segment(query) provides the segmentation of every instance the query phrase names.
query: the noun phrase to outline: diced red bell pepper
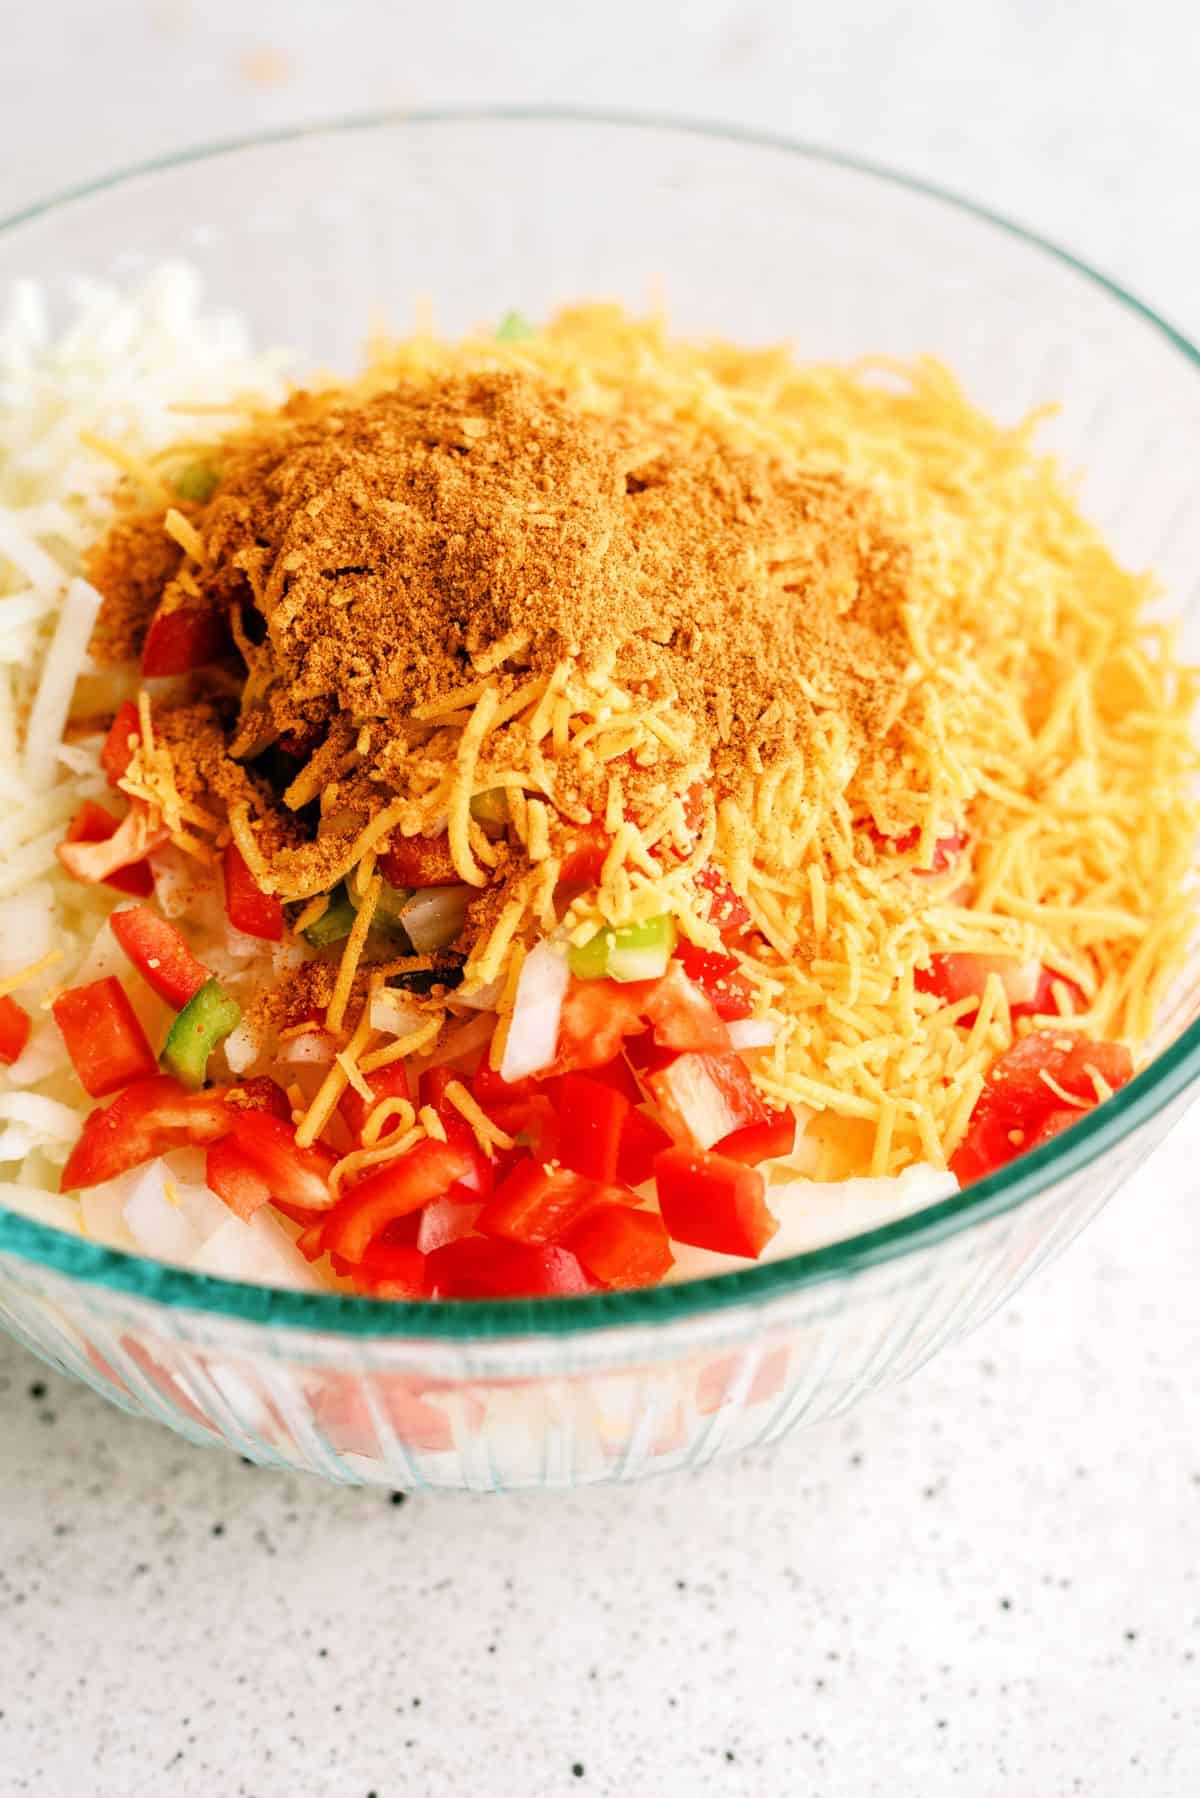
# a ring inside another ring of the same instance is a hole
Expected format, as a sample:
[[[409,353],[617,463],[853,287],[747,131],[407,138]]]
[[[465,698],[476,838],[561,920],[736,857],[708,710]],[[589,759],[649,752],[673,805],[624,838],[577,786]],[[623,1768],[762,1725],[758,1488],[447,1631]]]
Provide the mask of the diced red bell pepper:
[[[122,822],[95,801],[86,800],[71,819],[64,840],[66,844],[85,844],[107,842],[117,835]],[[146,897],[154,891],[153,873],[149,861],[143,858],[114,869],[103,877],[103,883],[118,891],[138,897]]]
[[[461,884],[462,877],[455,868],[447,834],[434,836],[394,836],[389,849],[380,857],[379,868],[385,880],[392,886],[403,889],[417,889]]]
[[[396,1061],[373,1071],[364,1078],[374,1097],[369,1104],[354,1088],[347,1087],[339,1102],[339,1111],[356,1139],[360,1139],[363,1128],[372,1110],[385,1099],[394,1098],[409,1099],[409,1076],[404,1062]]]
[[[689,978],[701,989],[724,1021],[731,1021],[750,1017],[753,1009],[753,991],[750,982],[734,956],[700,948],[682,938],[676,949],[676,956]]]
[[[672,1140],[665,1129],[641,1110],[631,1110],[623,1126],[616,1171],[618,1181],[629,1187],[638,1187],[652,1177],[654,1161],[658,1154],[672,1145]]]
[[[477,1219],[476,1228],[482,1235],[541,1245],[557,1238],[579,1215],[602,1196],[595,1182],[566,1168],[551,1168],[528,1157],[519,1162],[501,1182]]]
[[[323,1237],[326,1249],[357,1265],[368,1246],[392,1222],[443,1194],[472,1172],[472,1159],[460,1146],[427,1138],[406,1154],[370,1172],[347,1191],[330,1212]]]
[[[271,1201],[271,1188],[231,1136],[210,1144],[206,1152],[206,1182],[210,1190],[240,1218],[247,1221],[264,1205]]]
[[[65,991],[54,1001],[53,1012],[79,1079],[90,1097],[103,1097],[155,1073],[158,1063],[144,1030],[119,980],[111,976]]]
[[[264,1111],[240,1109],[233,1112],[233,1138],[244,1160],[267,1186],[273,1199],[317,1211],[329,1210],[335,1203],[327,1178],[337,1157],[321,1143],[304,1148],[297,1144],[291,1124]]]
[[[226,1101],[231,1108],[265,1112],[286,1122],[291,1120],[292,1107],[284,1090],[276,1081],[267,1076],[259,1075],[242,1081],[227,1090]]]
[[[658,982],[620,983],[607,978],[581,980],[571,977],[561,1010],[555,1067],[557,1071],[588,1070],[611,1063],[621,1051],[624,1040],[645,1030],[645,1004]]]
[[[632,1209],[622,1204],[604,1203],[591,1208],[568,1229],[562,1244],[574,1254],[589,1274],[604,1286],[626,1288],[653,1285],[662,1281],[673,1263],[667,1229],[658,1213]]]
[[[678,1055],[669,1066],[648,1075],[648,1084],[667,1129],[676,1143],[705,1150],[748,1125],[764,1123],[767,1113],[742,1059],[733,1052],[722,1055],[686,1053]]]
[[[995,1063],[972,1112],[964,1138],[950,1160],[951,1170],[963,1185],[986,1176],[1068,1126],[1064,1115],[1072,1109],[1063,1102],[1062,1092],[1081,1103],[1076,1117],[1099,1103],[1093,1072],[1115,1092],[1133,1076],[1132,1060],[1125,1046],[1043,1029],[1015,1042]],[[1050,1119],[1059,1115],[1058,1126],[1043,1134]],[[1043,1077],[1043,1073],[1056,1083],[1052,1088]]]
[[[68,1191],[93,1186],[125,1172],[177,1146],[203,1146],[230,1133],[233,1117],[219,1088],[189,1094],[176,1079],[157,1074],[126,1088],[108,1107],[92,1110],[84,1124],[82,1134],[69,1156],[61,1178],[61,1190]]]
[[[137,708],[133,701],[125,700],[119,706],[100,753],[100,763],[110,786],[115,788],[127,771],[140,735],[140,722]]]
[[[795,1146],[796,1118],[790,1108],[777,1111],[769,1111],[764,1121],[746,1126],[718,1141],[714,1146],[714,1152],[754,1167],[765,1160],[789,1155]]]
[[[643,1095],[637,1079],[625,1055],[621,1054],[609,1062],[588,1070],[588,1078],[607,1086],[626,1099],[631,1107],[640,1104]]]
[[[227,622],[222,615],[210,606],[201,604],[176,607],[171,610],[160,609],[151,620],[143,648],[141,668],[143,676],[150,678],[182,675],[219,659],[230,651],[231,643]]]
[[[18,1059],[28,1042],[32,1027],[30,1014],[11,995],[0,996],[0,1063],[11,1065]]]
[[[766,1203],[764,1177],[755,1169],[721,1155],[673,1147],[659,1156],[654,1166],[660,1207],[669,1235],[675,1240],[726,1254],[757,1258],[780,1226]]]
[[[428,1257],[427,1268],[431,1289],[437,1297],[451,1299],[495,1299],[581,1295],[593,1290],[593,1284],[574,1255],[559,1247],[465,1237],[436,1251]]]
[[[492,1102],[505,1102],[525,1098],[539,1087],[539,1081],[532,1076],[513,1082],[504,1081],[498,1072],[492,1069],[485,1060],[466,1082],[473,1095],[485,1109],[489,1109]]]
[[[115,910],[108,920],[120,946],[153,991],[167,1003],[180,1010],[211,977],[211,972],[197,960],[179,929],[144,905]]]
[[[656,982],[644,1001],[643,1009],[650,1022],[656,1043],[662,1047],[682,1051],[717,1054],[732,1049],[727,1027],[711,1000],[686,974],[679,962],[673,962],[665,975]]]
[[[427,1296],[426,1256],[415,1247],[406,1244],[377,1240],[369,1244],[360,1263],[347,1269],[348,1274],[361,1289],[374,1298],[393,1301],[418,1300]]]
[[[565,1167],[595,1181],[610,1182],[615,1179],[622,1131],[630,1110],[629,1101],[613,1088],[582,1073],[570,1072],[563,1079],[558,1110],[561,1125],[559,1159]]]
[[[283,933],[283,911],[279,898],[260,889],[236,844],[231,840],[225,847],[222,860],[226,913],[231,926],[247,935],[261,940],[275,942],[280,941]]]
[[[491,1102],[485,1108],[490,1119],[517,1143],[515,1151],[498,1151],[495,1167],[505,1172],[513,1160],[526,1153],[541,1161],[550,1161],[558,1158],[561,1132],[560,1116],[548,1093],[541,1091],[531,1093],[525,1098],[506,1103]]]
[[[643,1081],[652,1073],[668,1066],[676,1058],[677,1050],[659,1045],[651,1031],[647,1030],[641,1034],[627,1039],[624,1046],[624,1056]]]
[[[736,942],[751,930],[753,923],[751,914],[745,903],[720,873],[710,865],[700,870],[695,877],[696,885],[710,895],[708,916],[725,942]]]

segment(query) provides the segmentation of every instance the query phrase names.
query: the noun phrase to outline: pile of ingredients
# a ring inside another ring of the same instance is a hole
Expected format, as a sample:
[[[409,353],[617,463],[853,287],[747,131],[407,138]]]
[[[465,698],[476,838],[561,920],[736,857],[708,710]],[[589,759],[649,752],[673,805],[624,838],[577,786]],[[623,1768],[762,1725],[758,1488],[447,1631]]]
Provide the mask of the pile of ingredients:
[[[1194,681],[1144,612],[1150,584],[1119,568],[1023,425],[1007,429],[978,413],[939,365],[801,368],[786,353],[672,341],[661,326],[596,304],[452,345],[427,336],[376,344],[360,378],[288,389],[226,323],[203,322],[185,276],[169,270],[133,301],[93,293],[68,336],[51,344],[28,295],[0,338],[0,555],[6,866],[1,882],[0,1158],[16,1165],[4,1198],[106,1241],[210,1271],[398,1299],[540,1297],[653,1284],[796,1247],[790,1223],[853,1191],[866,1221],[955,1190],[1051,1140],[1126,1082],[1192,931]]]

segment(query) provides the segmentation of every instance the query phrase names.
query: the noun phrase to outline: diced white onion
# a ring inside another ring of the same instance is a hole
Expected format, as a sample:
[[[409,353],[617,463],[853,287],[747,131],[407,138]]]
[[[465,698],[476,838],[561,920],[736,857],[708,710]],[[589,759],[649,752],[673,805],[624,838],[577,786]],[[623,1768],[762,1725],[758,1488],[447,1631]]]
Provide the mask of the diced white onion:
[[[503,980],[499,978],[469,993],[457,988],[451,997],[453,1005],[483,1012],[495,1012],[503,987]]]
[[[767,1047],[773,1044],[776,1038],[776,1026],[767,1019],[739,1019],[730,1021],[727,1027],[731,1041],[735,1049],[744,1050]]]
[[[374,994],[371,1001],[371,1024],[373,1029],[396,1035],[405,1035],[419,1028],[424,1020],[424,1014],[414,1007],[406,994],[396,989],[384,988]]]
[[[248,1020],[244,1019],[224,1040],[223,1047],[225,1058],[231,1072],[237,1076],[250,1070],[258,1059],[262,1049],[261,1039],[257,1031],[251,1028]]]
[[[259,1210],[247,1223],[227,1213],[222,1225],[208,1239],[190,1264],[193,1271],[221,1278],[308,1290],[319,1290],[320,1283],[285,1231],[267,1211]]]
[[[282,1063],[290,1065],[326,1065],[333,1060],[335,1049],[334,1039],[324,1031],[312,1030],[288,1039],[279,1048],[277,1059]]]
[[[567,956],[562,947],[544,941],[531,950],[522,967],[500,1071],[502,1080],[513,1082],[535,1073],[552,1063],[556,1052],[560,1017],[569,979]]]
[[[467,908],[473,889],[467,886],[448,886],[420,890],[400,910],[400,920],[417,953],[425,953],[447,946],[460,934],[465,922]]]
[[[153,1258],[186,1264],[200,1247],[202,1237],[179,1202],[172,1203],[167,1183],[169,1177],[162,1161],[158,1159],[141,1171],[124,1206],[124,1219],[141,1252]]]

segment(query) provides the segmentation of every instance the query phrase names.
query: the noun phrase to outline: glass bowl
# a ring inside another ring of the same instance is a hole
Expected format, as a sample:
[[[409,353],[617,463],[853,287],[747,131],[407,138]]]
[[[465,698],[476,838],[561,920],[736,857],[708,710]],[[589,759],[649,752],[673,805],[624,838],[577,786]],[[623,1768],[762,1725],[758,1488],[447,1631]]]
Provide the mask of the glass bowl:
[[[246,313],[260,342],[297,345],[324,363],[350,367],[369,323],[382,314],[401,327],[416,296],[432,297],[441,329],[454,332],[515,307],[536,316],[571,298],[613,296],[635,307],[665,299],[677,328],[758,342],[790,337],[803,359],[934,352],[954,366],[976,399],[1007,420],[1048,399],[1063,404],[1045,438],[1082,477],[1084,503],[1128,563],[1158,568],[1192,660],[1200,649],[1200,360],[1192,347],[1144,306],[1066,254],[972,205],[889,173],[788,143],[642,120],[522,112],[359,119],[200,151],[99,182],[18,216],[0,230],[0,294],[13,278],[34,276],[58,305],[81,274],[128,281],[167,259],[184,258],[202,271],[208,300]],[[485,1489],[623,1481],[699,1464],[840,1412],[880,1383],[901,1378],[984,1317],[1076,1233],[1170,1128],[1200,1070],[1200,961],[1194,959],[1164,1016],[1152,1063],[1119,1095],[1064,1136],[958,1197],[812,1253],[692,1284],[562,1301],[389,1305],[221,1282],[118,1253],[0,1212],[0,1323],[36,1353],[132,1412],[157,1418],[196,1443],[221,1443],[261,1463],[311,1471],[338,1482]]]

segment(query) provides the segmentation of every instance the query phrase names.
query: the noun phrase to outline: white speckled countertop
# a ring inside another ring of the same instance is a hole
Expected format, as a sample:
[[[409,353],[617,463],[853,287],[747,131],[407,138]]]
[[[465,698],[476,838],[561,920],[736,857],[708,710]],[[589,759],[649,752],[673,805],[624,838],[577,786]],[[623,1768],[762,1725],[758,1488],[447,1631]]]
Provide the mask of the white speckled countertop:
[[[1091,1231],[1015,1303],[899,1392],[875,1397],[850,1417],[697,1477],[633,1489],[495,1499],[449,1496],[396,1500],[267,1474],[130,1421],[0,1341],[0,1798],[411,1798],[666,1794],[673,1798],[1031,1798],[1188,1798],[1200,1790],[1200,1209],[1195,1196],[1200,1114],[1193,1113]],[[959,4],[853,0],[819,9],[775,1],[491,7],[465,0],[417,11],[384,1],[61,0],[10,23],[0,67],[0,213],[124,161],[214,136],[365,107],[495,99],[592,103],[708,115],[821,140],[956,186],[1068,243],[1200,336],[1194,23],[1182,0]]]

